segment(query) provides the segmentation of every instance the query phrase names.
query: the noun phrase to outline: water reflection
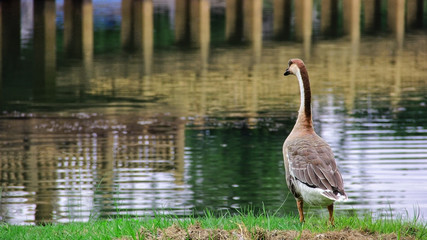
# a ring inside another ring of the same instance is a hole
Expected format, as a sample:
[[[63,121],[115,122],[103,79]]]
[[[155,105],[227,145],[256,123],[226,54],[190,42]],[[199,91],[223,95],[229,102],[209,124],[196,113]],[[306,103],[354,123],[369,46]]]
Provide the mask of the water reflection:
[[[234,210],[250,205],[258,209],[265,208],[285,214],[297,210],[284,182],[281,146],[294,123],[299,102],[297,82],[282,78],[285,65],[290,57],[304,58],[309,69],[313,87],[313,108],[316,131],[331,144],[342,172],[350,198],[349,202],[337,205],[338,213],[389,210],[400,212],[419,207],[422,214],[426,214],[425,193],[419,183],[425,181],[427,150],[426,110],[427,72],[426,34],[422,32],[402,32],[402,16],[396,18],[397,30],[387,36],[369,36],[360,25],[360,10],[368,11],[366,1],[343,1],[344,11],[338,11],[337,1],[308,2],[275,1],[261,11],[261,1],[227,1],[218,6],[208,1],[174,1],[173,7],[151,1],[130,1],[121,1],[121,23],[107,30],[86,25],[97,25],[93,11],[100,6],[94,1],[64,1],[63,11],[52,1],[35,1],[34,6],[34,28],[32,45],[20,44],[14,24],[3,24],[9,12],[1,11],[2,54],[0,134],[1,194],[0,217],[2,221],[20,224],[37,224],[47,222],[65,222],[127,214],[138,216],[152,215],[154,211],[182,216],[201,213],[205,208]],[[322,19],[337,15],[342,21],[343,28],[334,30],[333,21],[317,23],[319,14]],[[0,1],[1,9],[11,8],[12,1]],[[52,24],[52,18],[61,23],[61,13],[65,24]],[[297,41],[273,41],[274,38]]]
[[[133,209],[139,209],[140,213],[162,208],[166,201],[174,199],[178,194],[169,195],[171,187],[177,191],[184,186],[184,146],[185,138],[183,121],[172,117],[145,118],[134,116],[125,116],[121,119],[105,117],[99,117],[95,114],[75,114],[63,119],[59,118],[41,117],[17,118],[6,127],[15,133],[13,139],[2,136],[2,183],[6,183],[3,194],[2,217],[13,222],[20,213],[23,203],[26,211],[34,213],[29,216],[21,216],[20,221],[39,222],[55,220],[59,221],[75,219],[86,219],[106,215],[108,216],[118,208],[128,208],[131,204]],[[22,219],[22,217],[30,217],[34,214],[34,219]]]

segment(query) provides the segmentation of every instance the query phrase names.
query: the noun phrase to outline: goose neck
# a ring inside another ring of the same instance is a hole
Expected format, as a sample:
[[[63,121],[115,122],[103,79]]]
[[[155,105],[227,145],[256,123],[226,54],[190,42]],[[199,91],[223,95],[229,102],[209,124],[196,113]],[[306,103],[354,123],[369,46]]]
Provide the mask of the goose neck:
[[[312,119],[311,114],[312,116],[311,105],[311,94],[309,78],[308,74],[305,68],[305,67],[302,68],[297,70],[296,74],[295,74],[298,80],[299,84],[301,101],[300,102],[299,114],[298,115],[297,124],[312,128]]]

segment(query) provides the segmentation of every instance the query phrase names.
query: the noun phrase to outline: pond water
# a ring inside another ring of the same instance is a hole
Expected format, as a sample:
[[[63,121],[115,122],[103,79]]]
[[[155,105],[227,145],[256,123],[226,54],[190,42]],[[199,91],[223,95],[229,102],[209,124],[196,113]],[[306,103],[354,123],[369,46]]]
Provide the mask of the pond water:
[[[260,44],[228,44],[212,37],[212,43],[202,47],[180,47],[158,36],[152,52],[145,50],[142,54],[122,52],[120,48],[120,30],[114,25],[95,31],[94,52],[92,57],[80,59],[66,57],[62,47],[62,28],[57,29],[56,66],[39,74],[39,63],[31,57],[38,53],[28,41],[22,42],[20,57],[15,65],[3,67],[0,91],[0,144],[1,190],[0,221],[16,224],[36,224],[46,222],[65,222],[114,217],[118,215],[145,216],[157,213],[183,216],[202,214],[205,209],[233,211],[249,208],[287,214],[297,212],[295,201],[286,187],[281,148],[296,119],[299,102],[299,90],[296,78],[282,76],[288,60],[295,57],[303,58],[310,74],[313,98],[313,116],[316,132],[331,145],[343,177],[349,201],[336,204],[336,214],[373,212],[378,215],[407,214],[411,217],[427,215],[427,105],[427,33],[414,31],[406,34],[401,46],[392,35],[363,36],[355,40],[342,37],[326,40],[318,38],[308,44],[295,41],[276,41],[267,38]],[[328,214],[326,210],[312,209],[310,213]],[[157,22],[164,15],[156,15]]]

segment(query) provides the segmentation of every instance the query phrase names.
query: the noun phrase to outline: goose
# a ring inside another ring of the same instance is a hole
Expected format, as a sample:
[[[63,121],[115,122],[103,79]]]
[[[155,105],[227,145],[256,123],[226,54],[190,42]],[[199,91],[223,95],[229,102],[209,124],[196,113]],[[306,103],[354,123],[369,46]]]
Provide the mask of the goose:
[[[311,93],[308,73],[304,63],[301,59],[290,59],[284,75],[295,75],[299,83],[300,95],[301,101],[297,120],[291,132],[283,143],[283,152],[286,180],[287,185],[290,191],[296,199],[300,222],[304,223],[304,214],[303,209],[304,203],[315,206],[320,206],[327,207],[329,214],[329,223],[334,226],[334,218],[333,214],[335,201],[344,201],[348,199],[347,195],[344,190],[344,186],[342,176],[337,167],[332,150],[325,140],[316,134],[313,127],[311,107]]]

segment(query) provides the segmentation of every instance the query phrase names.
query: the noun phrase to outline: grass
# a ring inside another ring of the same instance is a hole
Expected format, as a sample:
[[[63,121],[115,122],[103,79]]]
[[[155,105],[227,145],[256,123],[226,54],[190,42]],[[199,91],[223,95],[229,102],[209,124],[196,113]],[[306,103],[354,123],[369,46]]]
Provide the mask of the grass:
[[[207,211],[203,217],[192,217],[183,219],[171,216],[159,216],[147,218],[140,218],[122,217],[117,219],[103,220],[91,220],[84,223],[78,222],[63,224],[49,224],[42,226],[21,226],[5,224],[0,224],[0,233],[1,239],[108,239],[121,238],[127,235],[129,239],[135,239],[141,227],[154,234],[160,229],[165,229],[174,225],[186,229],[190,226],[196,224],[200,224],[201,228],[212,229],[223,229],[227,230],[245,228],[250,232],[260,228],[270,231],[275,230],[292,230],[301,232],[305,229],[315,233],[323,233],[331,231],[337,231],[349,229],[358,230],[364,232],[383,234],[395,233],[398,239],[409,236],[418,239],[427,239],[427,228],[425,223],[416,218],[411,220],[402,218],[386,218],[374,219],[370,213],[362,217],[355,216],[337,216],[335,220],[335,226],[330,226],[327,222],[326,218],[314,216],[308,218],[304,224],[299,223],[297,216],[288,216],[280,217],[264,213],[257,215],[252,211],[245,211],[236,215],[232,215],[227,213],[216,217],[212,212]]]

